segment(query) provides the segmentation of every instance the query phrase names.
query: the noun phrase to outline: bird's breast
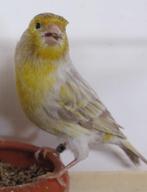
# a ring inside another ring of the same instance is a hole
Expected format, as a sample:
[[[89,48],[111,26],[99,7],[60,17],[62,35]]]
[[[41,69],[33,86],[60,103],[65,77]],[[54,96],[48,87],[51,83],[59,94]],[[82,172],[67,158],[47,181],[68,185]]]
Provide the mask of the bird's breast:
[[[16,84],[20,99],[23,109],[27,112],[32,112],[43,103],[44,99],[50,90],[51,92],[53,88],[56,83],[56,80],[53,69],[52,69],[47,65],[43,65],[38,68],[33,67],[31,64],[27,63],[22,67],[16,67]]]

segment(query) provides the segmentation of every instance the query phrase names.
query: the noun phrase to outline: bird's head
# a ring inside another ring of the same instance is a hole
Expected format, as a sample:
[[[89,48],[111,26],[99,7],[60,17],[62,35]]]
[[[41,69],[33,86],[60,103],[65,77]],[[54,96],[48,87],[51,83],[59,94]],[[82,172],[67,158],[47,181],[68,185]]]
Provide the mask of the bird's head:
[[[25,35],[26,36],[28,40],[28,44],[29,44],[32,51],[34,53],[38,56],[45,58],[56,59],[58,59],[64,55],[68,50],[68,42],[66,32],[66,27],[68,23],[68,21],[64,18],[60,16],[50,13],[43,13],[34,17],[30,23],[26,32]]]

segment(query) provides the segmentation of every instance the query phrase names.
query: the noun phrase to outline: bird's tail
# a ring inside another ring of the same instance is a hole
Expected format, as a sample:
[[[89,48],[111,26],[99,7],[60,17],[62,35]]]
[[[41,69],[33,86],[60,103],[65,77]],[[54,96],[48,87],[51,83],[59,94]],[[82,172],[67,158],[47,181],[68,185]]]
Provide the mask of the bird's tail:
[[[131,144],[126,140],[122,140],[120,146],[130,159],[134,164],[138,165],[140,163],[140,159],[141,160],[145,163],[147,164],[147,159],[144,158]]]

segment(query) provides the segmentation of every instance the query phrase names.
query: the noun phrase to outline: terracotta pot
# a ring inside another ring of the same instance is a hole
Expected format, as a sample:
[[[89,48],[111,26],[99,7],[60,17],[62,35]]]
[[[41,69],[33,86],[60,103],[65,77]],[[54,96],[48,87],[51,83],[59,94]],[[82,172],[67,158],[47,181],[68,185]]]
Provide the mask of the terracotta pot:
[[[12,164],[12,165],[23,168],[28,167],[37,162],[35,158],[34,153],[40,149],[40,147],[29,144],[23,143],[17,141],[7,140],[3,139],[5,140],[0,140],[0,161],[1,161]],[[24,184],[15,186],[5,187],[0,187],[0,192],[64,192],[68,192],[69,190],[69,179],[68,172],[61,177],[66,185],[65,187],[60,185],[56,179],[48,179],[45,174],[44,177],[38,177],[37,180],[31,183]],[[52,166],[53,170],[53,173],[63,168],[63,165],[59,157],[55,151],[54,149],[48,148],[48,154],[46,159],[42,158],[40,158],[40,162],[42,166],[46,166],[48,165]]]

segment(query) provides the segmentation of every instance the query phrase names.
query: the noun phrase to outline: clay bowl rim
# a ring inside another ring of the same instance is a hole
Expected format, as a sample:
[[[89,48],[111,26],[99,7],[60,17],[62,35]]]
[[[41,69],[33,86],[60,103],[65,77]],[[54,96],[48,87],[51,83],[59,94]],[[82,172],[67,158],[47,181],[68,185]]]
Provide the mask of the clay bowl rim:
[[[64,166],[59,157],[59,155],[54,149],[46,147],[48,148],[45,148],[49,150],[49,152],[47,158],[48,159],[53,163],[54,167],[54,168],[53,172],[48,172],[45,174],[37,177],[35,181],[30,183],[26,183],[14,186],[12,186],[0,187],[0,191],[2,189],[9,189],[9,188],[13,190],[13,189],[21,187],[25,187],[30,186],[33,184],[40,182],[43,180],[53,180],[55,179],[50,179],[46,177],[48,174],[49,173],[55,173],[61,170]],[[6,139],[0,138],[0,149],[13,149],[25,151],[31,152],[35,152],[42,149],[43,148],[29,143],[18,141],[20,140]],[[66,173],[62,176],[64,177],[67,173]]]

